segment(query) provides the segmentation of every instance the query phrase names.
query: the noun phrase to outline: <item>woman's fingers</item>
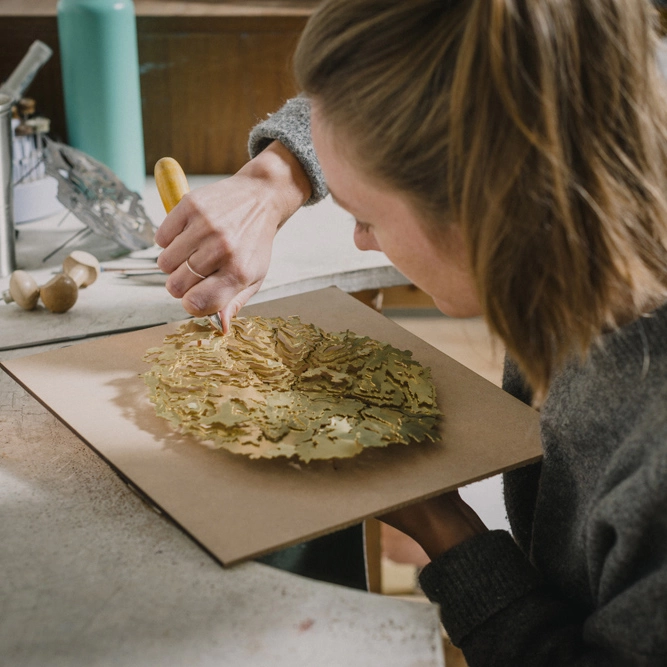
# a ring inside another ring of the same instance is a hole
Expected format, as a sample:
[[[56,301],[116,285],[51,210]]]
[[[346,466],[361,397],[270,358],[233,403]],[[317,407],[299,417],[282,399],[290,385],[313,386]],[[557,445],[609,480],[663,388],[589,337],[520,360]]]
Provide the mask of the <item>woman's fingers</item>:
[[[181,206],[183,199],[166,217],[156,232],[154,239],[156,244],[162,248],[167,248],[172,242],[184,229],[187,222],[187,215],[185,210],[186,206]]]
[[[310,183],[296,159],[279,142],[274,142],[232,177],[207,185],[187,193],[166,218],[156,233],[155,242],[164,249],[158,259],[158,267],[169,275],[165,287],[174,297],[182,299],[185,310],[198,317],[220,312],[223,322],[228,322],[259,288],[268,270],[274,237],[278,229],[310,196]]]
[[[259,289],[262,283],[264,275],[259,271],[257,279],[247,284],[240,284],[235,278],[228,274],[215,274],[202,281],[198,282],[190,288],[182,298],[183,308],[190,314],[199,317],[219,312],[223,325],[223,329],[227,330],[229,322],[245,304]]]

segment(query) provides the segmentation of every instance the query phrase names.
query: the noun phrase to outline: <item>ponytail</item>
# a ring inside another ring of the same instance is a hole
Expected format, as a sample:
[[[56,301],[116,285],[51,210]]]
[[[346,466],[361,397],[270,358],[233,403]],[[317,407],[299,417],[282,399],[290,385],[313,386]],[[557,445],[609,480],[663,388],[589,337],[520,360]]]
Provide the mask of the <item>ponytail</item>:
[[[645,0],[348,0],[325,0],[308,24],[296,55],[296,75],[305,92],[316,97],[326,119],[350,140],[351,158],[366,172],[407,195],[430,222],[434,236],[447,224],[461,225],[485,320],[502,340],[538,396],[546,393],[552,376],[569,358],[584,356],[600,334],[642,314],[667,299],[667,129],[664,85],[657,68],[653,10]]]

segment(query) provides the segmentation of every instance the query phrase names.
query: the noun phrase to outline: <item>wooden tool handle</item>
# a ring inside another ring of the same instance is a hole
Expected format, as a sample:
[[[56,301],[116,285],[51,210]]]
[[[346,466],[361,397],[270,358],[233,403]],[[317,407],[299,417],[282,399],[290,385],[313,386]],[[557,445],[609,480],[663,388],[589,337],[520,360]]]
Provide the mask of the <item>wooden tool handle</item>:
[[[178,204],[181,199],[189,190],[189,186],[184,172],[179,163],[174,159],[170,157],[163,157],[155,165],[154,172],[157,188],[167,214]]]
[[[181,199],[189,190],[189,186],[185,175],[182,168],[176,160],[170,157],[163,157],[155,165],[154,172],[157,188],[167,214],[178,204]],[[218,312],[208,316],[213,326],[220,332],[225,332]]]

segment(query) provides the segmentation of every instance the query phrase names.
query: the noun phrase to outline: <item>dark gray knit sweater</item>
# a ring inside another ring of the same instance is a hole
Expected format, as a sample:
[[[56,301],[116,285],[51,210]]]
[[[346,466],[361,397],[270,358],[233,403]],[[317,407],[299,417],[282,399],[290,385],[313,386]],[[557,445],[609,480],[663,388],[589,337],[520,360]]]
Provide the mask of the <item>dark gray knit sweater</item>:
[[[443,623],[453,642],[462,647],[470,666],[601,666],[624,665],[667,666],[667,306],[603,338],[584,364],[573,364],[558,375],[541,410],[541,430],[544,453],[543,462],[505,475],[505,501],[513,536],[504,531],[490,531],[453,548],[424,568],[419,579],[427,596],[440,605]],[[308,102],[298,97],[252,131],[250,145],[253,156],[272,139],[279,139],[299,158],[313,182],[312,204],[327,193],[310,141]],[[504,389],[527,403],[531,399],[514,364],[506,363]]]

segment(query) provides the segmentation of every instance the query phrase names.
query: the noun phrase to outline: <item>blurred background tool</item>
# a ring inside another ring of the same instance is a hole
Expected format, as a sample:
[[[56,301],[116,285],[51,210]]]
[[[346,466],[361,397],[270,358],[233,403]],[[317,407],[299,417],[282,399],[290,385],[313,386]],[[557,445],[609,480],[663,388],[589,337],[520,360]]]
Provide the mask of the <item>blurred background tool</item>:
[[[0,93],[9,96],[11,104],[17,102],[23,95],[33,80],[39,70],[50,58],[52,54],[52,50],[47,45],[37,39],[31,46],[26,54],[6,81],[0,87]]]
[[[21,270],[17,270],[11,273],[8,289],[4,290],[2,294],[5,303],[15,303],[20,307],[26,310],[33,310],[36,306],[39,298],[40,290],[38,284],[35,280],[28,272]]]
[[[87,227],[70,239],[92,232],[113,240],[128,250],[139,250],[152,246],[155,229],[142,204],[140,195],[130,190],[118,176],[106,166],[85,153],[70,146],[45,138],[44,153],[46,173],[53,176],[58,182],[58,200]]]
[[[61,211],[63,207],[57,198],[57,180],[45,173],[44,156],[44,137],[50,132],[50,119],[36,115],[36,103],[34,99],[21,97],[13,108],[12,128],[13,132],[13,163],[12,167],[13,177],[13,209],[15,225],[43,218]]]
[[[0,87],[0,277],[9,276],[16,268],[13,187],[13,138],[11,117],[13,104],[19,100],[45,62],[52,56],[52,50],[43,43],[37,40],[31,46],[16,68]]]
[[[12,176],[12,148],[11,115],[12,101],[9,95],[0,93],[0,277],[5,277],[11,274],[16,268],[15,243],[15,232],[13,218]]]
[[[66,312],[76,303],[79,288],[87,287],[96,281],[101,271],[100,264],[96,257],[90,253],[83,251],[75,251],[66,257],[63,263],[62,271],[58,273],[46,283],[40,287],[34,278],[27,271],[17,270],[10,275],[9,288],[2,292],[2,297],[5,303],[15,303],[25,310],[32,310],[36,307],[40,296],[46,308],[52,312],[59,313]]]

